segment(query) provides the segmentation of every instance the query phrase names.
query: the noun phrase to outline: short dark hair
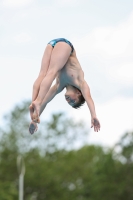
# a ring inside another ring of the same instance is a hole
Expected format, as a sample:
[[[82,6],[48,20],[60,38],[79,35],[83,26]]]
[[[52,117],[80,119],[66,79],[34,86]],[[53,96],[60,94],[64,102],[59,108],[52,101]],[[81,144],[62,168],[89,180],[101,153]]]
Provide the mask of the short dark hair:
[[[77,109],[84,105],[85,104],[85,100],[82,94],[82,92],[81,94],[79,97],[79,102],[77,103],[73,106],[72,107],[76,109]],[[80,93],[81,91],[79,89]]]

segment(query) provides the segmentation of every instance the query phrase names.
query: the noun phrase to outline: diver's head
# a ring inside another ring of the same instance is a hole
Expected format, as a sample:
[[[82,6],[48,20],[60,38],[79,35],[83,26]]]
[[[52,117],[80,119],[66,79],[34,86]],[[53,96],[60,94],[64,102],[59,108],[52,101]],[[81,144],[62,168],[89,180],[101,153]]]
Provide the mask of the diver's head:
[[[81,107],[85,102],[85,100],[80,90],[77,88],[73,86],[70,85],[66,87],[66,89],[65,98],[69,105],[76,109]]]

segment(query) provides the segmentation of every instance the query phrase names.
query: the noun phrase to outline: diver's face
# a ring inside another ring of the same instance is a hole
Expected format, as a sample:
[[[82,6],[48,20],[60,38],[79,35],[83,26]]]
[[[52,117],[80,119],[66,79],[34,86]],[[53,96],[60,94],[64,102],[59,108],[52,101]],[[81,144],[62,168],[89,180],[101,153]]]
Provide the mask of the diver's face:
[[[75,93],[71,93],[69,94],[65,94],[65,98],[69,105],[73,106],[79,102],[79,94]]]

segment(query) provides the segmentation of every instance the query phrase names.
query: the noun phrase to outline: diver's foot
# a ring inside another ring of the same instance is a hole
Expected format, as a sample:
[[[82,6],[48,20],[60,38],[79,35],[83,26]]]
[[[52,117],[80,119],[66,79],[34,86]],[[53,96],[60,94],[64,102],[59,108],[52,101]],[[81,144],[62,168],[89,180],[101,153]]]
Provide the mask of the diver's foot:
[[[36,123],[40,123],[39,112],[40,114],[40,104],[38,104],[35,100],[33,103],[32,101],[32,106],[34,110],[33,115],[33,121]]]
[[[32,121],[33,119],[34,109],[32,105],[32,103],[29,107],[30,114],[31,118]]]
[[[29,132],[32,134],[37,131],[38,128],[36,123],[35,122],[31,122],[29,126]]]

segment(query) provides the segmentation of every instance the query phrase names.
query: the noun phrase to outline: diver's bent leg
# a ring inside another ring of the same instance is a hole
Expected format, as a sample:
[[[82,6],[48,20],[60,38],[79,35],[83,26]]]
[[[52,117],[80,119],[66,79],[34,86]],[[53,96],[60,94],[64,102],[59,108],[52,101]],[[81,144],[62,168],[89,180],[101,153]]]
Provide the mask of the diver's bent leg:
[[[53,48],[52,46],[48,44],[44,52],[42,59],[40,72],[38,77],[34,83],[33,87],[32,98],[32,102],[35,101],[36,98],[39,92],[40,86],[40,85],[46,74],[48,70],[51,56]],[[32,105],[32,103],[29,107],[31,119],[33,120],[33,117],[34,109]]]
[[[48,94],[47,93],[49,90],[52,84],[52,83],[54,80],[56,76],[56,73],[54,72],[49,72],[44,78],[40,86],[40,90],[38,96],[35,101],[32,102],[32,106],[34,110],[33,117],[33,121],[39,123],[40,121],[39,119],[40,107],[44,98],[44,94]]]
[[[52,46],[48,44],[44,52],[44,54],[42,60],[40,72],[38,77],[34,83],[33,88],[32,101],[36,101],[35,100],[37,96],[39,91],[40,85],[48,70],[50,62],[50,60],[53,48]]]
[[[71,47],[67,44],[63,42],[58,42],[60,43],[57,43],[52,52],[49,68],[46,75],[41,83],[39,92],[37,97],[35,101],[32,102],[32,105],[35,110],[34,115],[34,121],[35,121],[39,118],[40,106],[42,102],[50,88],[50,87],[58,72],[59,71],[63,68],[67,61],[70,55],[71,51]]]

